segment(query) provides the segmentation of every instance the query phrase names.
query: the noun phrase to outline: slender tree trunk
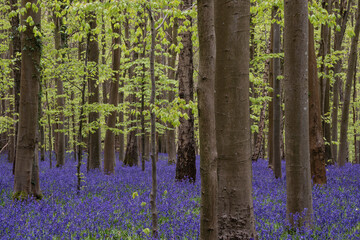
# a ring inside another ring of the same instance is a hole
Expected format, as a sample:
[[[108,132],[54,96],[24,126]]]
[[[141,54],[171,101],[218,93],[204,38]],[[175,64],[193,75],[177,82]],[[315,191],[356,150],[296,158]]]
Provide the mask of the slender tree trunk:
[[[57,148],[56,149],[56,161],[57,159],[56,167],[62,167],[65,162],[65,134],[64,123],[65,119],[64,114],[65,99],[63,95],[64,94],[63,85],[63,81],[58,75],[55,80],[56,84],[57,94],[56,101],[57,99],[58,120],[55,125],[56,143]],[[61,35],[62,35],[61,31],[63,30],[62,19],[61,17],[57,17],[54,12],[55,35],[55,48],[58,52],[57,53],[57,67],[59,67],[61,63],[61,56],[60,51],[64,46]]]
[[[38,112],[38,125],[39,129],[40,145],[40,157],[41,161],[45,161],[45,133],[43,125],[40,124],[40,121],[43,115],[42,104],[42,99],[43,91],[42,84],[40,81],[39,86],[39,92],[38,107],[39,111]]]
[[[96,19],[96,13],[92,11],[88,13],[88,22],[90,26],[90,31],[88,34],[87,53],[88,51],[88,75],[89,99],[88,97],[89,104],[94,106],[99,103],[99,88],[98,83],[99,75],[98,68],[99,56],[98,35],[95,31],[97,26]],[[101,135],[99,123],[100,114],[97,109],[92,109],[89,115],[89,124],[94,125],[89,135],[89,147],[88,170],[93,169],[100,168],[101,139]]]
[[[331,43],[330,34],[330,28],[324,23],[321,27],[321,39],[320,44],[319,55],[322,61],[321,63],[320,72],[323,74],[320,76],[321,92],[321,108],[322,106],[321,113],[324,119],[329,117],[330,111],[330,80],[328,76],[329,72],[328,66],[326,68],[325,58],[330,52],[330,41]],[[331,129],[330,122],[326,121],[323,121],[324,137],[327,143],[325,146],[325,162],[328,162],[332,158],[331,145],[330,146],[331,140]],[[330,15],[332,7],[332,0],[323,0],[322,4],[323,7]]]
[[[182,112],[188,115],[188,119],[180,118],[180,122],[178,138],[178,153],[176,167],[176,179],[179,180],[189,179],[191,182],[195,182],[196,178],[196,168],[195,159],[196,161],[195,148],[194,123],[194,117],[191,109],[187,109]],[[192,34],[190,30],[187,30],[179,34],[183,47],[179,54],[178,76],[179,82],[179,97],[188,103],[193,100],[193,57]],[[184,11],[192,6],[192,0],[184,0],[181,6],[181,10]],[[179,20],[179,26],[183,25],[184,19]],[[187,16],[186,19],[191,22],[192,22],[191,16]]]
[[[281,178],[282,174],[281,173],[281,149],[280,145],[281,139],[281,87],[279,77],[281,73],[281,67],[280,58],[273,58],[273,99],[273,141],[272,139],[273,147],[273,160],[274,172],[275,178]],[[273,25],[273,53],[276,54],[280,53],[281,49],[281,33],[280,24],[276,21]],[[280,21],[280,15],[279,17],[280,12],[278,11],[278,7],[274,7],[273,12],[274,10],[274,19],[277,21]]]
[[[168,162],[170,164],[174,164],[176,161],[176,131],[172,124],[168,124],[168,127],[173,129],[168,130],[166,135],[167,137],[167,142]],[[177,40],[178,28],[177,19],[174,19],[174,24],[172,28],[170,28],[169,35],[171,35],[172,39],[171,40],[172,44],[177,45]],[[169,50],[170,56],[168,60],[169,62],[169,66],[174,69],[175,69],[176,65],[176,61],[177,53],[174,48]],[[175,92],[170,90],[168,93],[168,99],[170,103],[175,100]],[[175,75],[175,70],[168,69],[168,78],[171,79],[175,80],[176,76]],[[172,84],[171,83],[170,88],[174,89],[176,87]]]
[[[264,137],[264,132],[266,116],[266,109],[267,103],[268,102],[264,101],[263,106],[260,112],[260,120],[258,124],[258,129],[259,129],[258,133],[255,137],[255,145],[252,156],[252,161],[257,161],[258,159],[263,157],[263,153],[264,153],[263,149],[264,145],[263,143],[265,138]],[[267,80],[269,75],[270,59],[266,59],[265,64],[264,73],[263,78],[265,83]],[[271,43],[271,38],[269,41],[268,48],[266,52],[268,54],[270,53]],[[263,95],[265,98],[268,94],[264,86],[263,91]]]
[[[257,238],[254,215],[252,193],[252,164],[251,159],[249,95],[249,49],[250,27],[250,0],[242,0],[240,1],[215,1],[216,64],[215,85],[215,108],[216,130],[216,140],[218,156],[218,218],[219,235],[218,239],[244,239]]]
[[[132,128],[136,128],[136,115],[132,113],[132,109],[136,111],[136,107],[134,106],[130,106],[129,116],[130,126],[130,131],[128,134],[126,150],[124,160],[124,164],[130,166],[136,166],[138,163],[138,147],[137,143],[136,130]],[[129,19],[127,19],[125,25],[125,31],[126,45],[128,49],[130,49],[130,45],[129,30],[130,30]],[[135,93],[131,93],[128,97],[129,99],[130,105],[134,105],[136,102],[136,97]],[[134,73],[134,66],[135,68],[134,64],[129,70],[129,79],[133,78],[135,74]],[[132,56],[133,60],[134,61],[138,59],[138,54],[134,51]]]
[[[307,225],[311,224],[312,208],[311,182],[310,167],[309,134],[309,112],[308,89],[308,57],[307,53],[308,49],[308,7],[307,0],[285,0],[284,11],[285,22],[284,35],[284,44],[285,60],[284,73],[285,103],[285,112],[286,116],[285,121],[286,170],[287,196],[287,216],[291,224],[303,224]],[[302,214],[305,210],[305,215],[296,222],[294,219],[294,214]]]
[[[40,70],[41,46],[39,37],[35,36],[34,30],[35,26],[40,32],[40,24],[41,14],[40,10],[36,12],[32,8],[28,8],[26,12],[21,17],[21,24],[26,26],[26,30],[21,33],[21,49],[23,49],[21,57],[20,105],[19,108],[19,126],[17,148],[15,168],[14,191],[14,198],[19,199],[23,199],[32,194],[36,198],[42,198],[39,185],[38,170],[38,154],[36,151],[38,118],[37,120]],[[25,9],[26,3],[37,5],[37,0],[22,0],[21,7]],[[31,26],[25,21],[31,16],[35,24]]]
[[[273,169],[274,165],[273,156],[273,116],[274,118],[273,111],[273,100],[272,102],[273,96],[273,92],[270,92],[269,95],[270,99],[268,107],[268,116],[269,120],[268,133],[268,167]],[[273,87],[273,69],[274,61],[272,57],[270,60],[269,71],[269,75],[268,77],[269,81],[269,85],[272,89]],[[270,52],[273,53],[274,49],[272,48],[274,48],[273,44],[274,40],[273,32],[274,24],[271,25],[270,38]],[[272,8],[272,18],[276,17],[275,16],[274,8]]]
[[[109,103],[115,107],[117,107],[118,103],[119,81],[120,60],[121,54],[120,41],[121,29],[115,27],[115,24],[112,24],[113,33],[117,34],[113,39],[114,48],[113,53],[113,61],[112,65],[113,75],[113,80],[111,81]],[[116,124],[116,112],[115,110],[110,113],[107,119],[107,125],[108,129],[106,131],[104,150],[104,172],[108,174],[113,174],[115,165],[115,136],[113,130]]]
[[[355,150],[354,163],[358,163],[360,162],[359,141],[359,134],[356,128],[354,128],[354,148]],[[356,124],[359,119],[359,108],[353,104],[353,125],[355,126]],[[353,99],[353,103],[355,103],[357,99],[357,82],[356,73],[355,71],[354,78]]]
[[[332,142],[332,151],[333,163],[338,162],[338,142],[337,144],[338,138],[338,116],[339,100],[341,83],[341,79],[338,75],[342,70],[342,59],[340,58],[336,63],[333,70],[335,78],[335,81],[333,89],[333,97],[332,116],[331,114],[332,122],[331,136]],[[344,1],[346,0],[339,0],[335,2],[335,8],[339,10],[340,17],[336,21],[337,25],[341,26],[341,31],[335,31],[334,46],[334,51],[340,51],[342,48],[342,43],[344,36],[349,13],[352,0]]]
[[[215,91],[215,67],[216,49],[215,40],[214,17],[214,0],[198,0],[198,23],[199,45],[199,61],[198,96],[199,126],[200,148],[200,163],[201,185],[201,203],[200,226],[200,240],[218,240],[218,231],[217,224],[218,220],[217,215],[217,156],[216,145],[215,122],[214,89]]]
[[[19,113],[20,91],[21,67],[21,59],[20,55],[21,51],[21,44],[20,33],[18,30],[20,23],[20,19],[19,14],[15,14],[10,20],[11,26],[11,46],[12,44],[11,53],[11,58],[15,60],[13,60],[12,71],[14,79],[14,119],[16,122],[14,125],[14,148],[15,150],[12,155],[10,161],[13,162],[13,174],[15,174],[15,167],[17,143],[18,129],[18,121],[17,123],[18,118],[17,113]],[[17,13],[18,8],[17,0],[10,0],[10,11]]]
[[[314,184],[324,184],[326,183],[325,154],[325,145],[323,137],[322,127],[321,108],[321,96],[319,86],[320,86],[318,77],[317,68],[317,64],[315,50],[314,29],[313,25],[309,21],[309,25],[308,54],[308,71],[309,105],[309,139],[311,171],[311,175]]]
[[[352,83],[354,78],[356,65],[357,61],[357,46],[359,37],[360,25],[360,0],[358,0],[358,6],[356,19],[355,30],[355,35],[352,37],[350,53],[348,63],[348,68],[346,81],[345,94],[344,102],[342,112],[340,135],[339,157],[338,161],[339,167],[344,166],[346,161],[347,155],[347,138],[348,130],[349,116],[349,112],[351,93]]]
[[[158,238],[158,217],[156,204],[157,190],[157,165],[156,167],[157,160],[156,153],[155,155],[156,149],[156,120],[155,111],[151,110],[151,142],[152,152],[151,156],[152,160],[152,188],[150,196],[151,197],[150,201],[151,205],[152,225],[152,232],[153,238]],[[155,74],[155,46],[156,42],[155,41],[156,33],[154,20],[152,15],[152,11],[153,10],[149,9],[149,15],[151,26],[151,39],[150,62],[151,86],[151,96],[150,100],[151,108],[155,108],[155,97],[156,93]]]

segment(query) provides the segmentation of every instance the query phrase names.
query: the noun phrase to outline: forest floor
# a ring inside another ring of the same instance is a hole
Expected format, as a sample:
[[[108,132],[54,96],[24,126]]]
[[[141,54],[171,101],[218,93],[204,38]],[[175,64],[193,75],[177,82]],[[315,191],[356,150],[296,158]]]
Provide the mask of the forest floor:
[[[13,185],[12,165],[6,162],[7,157],[4,153],[0,158],[0,239],[129,239],[133,240],[151,238],[151,219],[149,197],[151,186],[151,173],[150,162],[146,162],[146,169],[143,173],[139,167],[124,167],[117,163],[116,172],[114,176],[108,176],[98,171],[86,172],[85,163],[82,167],[83,177],[81,193],[77,193],[76,163],[69,155],[63,168],[56,168],[50,169],[48,160],[40,163],[40,185],[45,198],[41,201],[31,200],[23,202],[14,202],[11,197]],[[360,165],[347,165],[343,168],[339,169],[334,166],[327,167],[328,183],[323,187],[313,186],[314,227],[309,230],[300,230],[289,233],[286,218],[286,175],[281,179],[275,179],[271,170],[267,168],[267,162],[262,160],[253,163],[253,188],[256,228],[260,239],[360,239]],[[158,193],[157,204],[159,215],[159,226],[161,239],[198,239],[200,223],[200,176],[198,170],[196,184],[185,182],[175,182],[175,165],[167,165],[166,155],[160,154],[158,165]],[[196,166],[199,170],[199,159]],[[285,175],[285,170],[283,165],[283,175]]]

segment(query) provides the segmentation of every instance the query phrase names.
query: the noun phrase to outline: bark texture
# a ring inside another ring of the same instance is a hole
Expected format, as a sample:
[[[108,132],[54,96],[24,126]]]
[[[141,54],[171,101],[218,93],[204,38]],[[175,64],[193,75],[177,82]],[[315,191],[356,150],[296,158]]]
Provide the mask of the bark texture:
[[[239,1],[215,1],[216,64],[215,85],[215,104],[216,138],[218,157],[218,220],[219,234],[218,239],[244,239],[257,238],[255,228],[255,224],[252,195],[252,180],[250,119],[249,102],[249,66],[250,10],[250,0],[241,0]]]
[[[350,55],[349,55],[347,75],[345,89],[345,93],[343,106],[342,113],[341,123],[340,136],[340,143],[339,150],[338,163],[339,167],[345,166],[347,155],[347,143],[348,139],[347,139],[349,119],[349,113],[351,94],[352,84],[355,74],[356,65],[357,61],[357,46],[359,37],[360,27],[360,0],[358,0],[358,6],[356,18],[355,30],[355,34],[352,38],[351,43]]]
[[[19,124],[17,144],[14,185],[14,198],[19,199],[23,199],[31,195],[37,198],[41,198],[41,194],[39,185],[38,170],[38,154],[36,150],[37,140],[38,97],[39,91],[40,69],[41,45],[40,37],[35,37],[34,32],[34,26],[40,31],[40,10],[35,13],[31,7],[21,17],[21,24],[26,26],[26,30],[21,33],[21,49],[23,49],[21,59],[20,103],[19,108]],[[21,7],[25,8],[26,3],[37,4],[37,0],[21,0]],[[31,27],[25,20],[31,16],[35,24]]]
[[[285,64],[284,68],[285,108],[285,143],[287,198],[287,216],[291,224],[310,224],[312,212],[311,178],[310,173],[309,131],[309,112],[308,89],[308,9],[307,0],[285,0],[284,15],[285,19],[284,38]],[[304,217],[300,218],[298,222],[294,222],[293,215],[297,213],[301,214],[305,212]]]
[[[188,115],[188,119],[180,118],[180,122],[178,138],[178,153],[176,167],[176,180],[183,180],[187,179],[193,182],[196,180],[196,168],[195,159],[196,161],[195,148],[194,123],[194,117],[191,109],[187,109],[182,112]],[[179,34],[183,47],[179,54],[178,74],[179,84],[179,97],[188,103],[193,100],[193,57],[192,34],[190,30],[185,30]],[[193,0],[184,0],[181,5],[181,10],[184,11],[191,8]],[[184,19],[179,20],[179,26],[183,25]],[[191,16],[187,16],[186,19],[192,22]]]
[[[331,118],[332,127],[331,131],[332,147],[332,159],[333,157],[332,163],[336,163],[338,158],[338,144],[336,143],[338,140],[338,117],[339,99],[341,82],[341,78],[338,74],[342,72],[342,59],[340,58],[336,63],[333,70],[334,71],[335,81],[333,89],[333,102]],[[334,51],[342,50],[342,44],[344,36],[349,13],[351,4],[352,4],[352,0],[336,0],[335,3],[335,9],[338,9],[340,17],[338,17],[336,21],[337,25],[341,26],[341,31],[335,31],[334,46]]]
[[[65,134],[64,123],[65,119],[63,110],[65,103],[63,84],[62,80],[60,77],[61,75],[59,71],[55,81],[56,85],[57,95],[56,99],[57,105],[58,117],[57,121],[55,125],[55,130],[56,160],[56,167],[60,167],[64,165],[65,161]],[[54,12],[55,36],[55,49],[58,51],[56,56],[57,58],[57,67],[59,68],[61,61],[61,55],[60,51],[64,46],[64,42],[61,34],[65,34],[60,31],[63,31],[62,17],[58,17]]]
[[[88,13],[87,19],[90,26],[90,31],[88,34],[87,52],[88,62],[88,89],[89,94],[88,101],[90,106],[93,105],[93,106],[99,103],[99,87],[98,82],[99,76],[98,65],[99,61],[99,57],[98,34],[94,31],[97,27],[96,18],[96,13],[92,11]],[[89,145],[88,170],[93,169],[100,168],[101,139],[101,134],[99,124],[99,120],[100,114],[96,109],[92,109],[89,115],[89,124],[92,125],[92,129],[89,135]]]
[[[309,36],[308,51],[309,55],[308,58],[308,67],[309,109],[309,135],[311,171],[311,175],[314,184],[326,184],[325,154],[325,145],[323,137],[322,127],[321,108],[321,103],[318,74],[316,57],[315,53],[314,26],[309,22]]]
[[[110,92],[109,103],[115,107],[117,107],[118,103],[119,80],[120,60],[121,55],[120,40],[121,29],[115,27],[115,24],[112,24],[113,33],[117,34],[113,39],[114,48],[113,51],[113,63],[112,61],[113,78],[110,84]],[[116,124],[116,117],[117,113],[114,109],[110,114],[107,119],[107,125],[108,129],[106,131],[104,147],[104,172],[108,174],[113,174],[115,165],[115,136],[113,130]]]
[[[214,101],[215,79],[215,65],[216,49],[215,40],[214,17],[214,0],[198,0],[198,23],[199,45],[199,67],[198,90],[197,88],[198,98],[199,126],[200,150],[200,163],[201,185],[201,201],[200,224],[200,239],[205,240],[218,240],[217,215],[217,159],[215,125],[215,110]]]

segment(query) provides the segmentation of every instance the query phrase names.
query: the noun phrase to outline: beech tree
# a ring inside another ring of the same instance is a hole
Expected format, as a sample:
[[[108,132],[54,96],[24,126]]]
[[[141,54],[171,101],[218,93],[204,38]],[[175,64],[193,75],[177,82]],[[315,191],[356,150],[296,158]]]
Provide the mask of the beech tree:
[[[93,106],[93,109],[90,110],[89,117],[89,124],[91,125],[91,129],[89,135],[89,155],[87,163],[88,165],[88,170],[93,169],[100,168],[101,139],[101,134],[99,124],[99,119],[100,115],[98,111],[94,107],[99,101],[99,87],[98,83],[99,75],[98,69],[99,57],[98,34],[96,32],[97,24],[96,19],[96,15],[95,11],[89,11],[87,16],[87,20],[90,26],[90,29],[88,35],[87,46],[88,68],[88,80],[89,96],[88,100],[89,104]]]
[[[215,109],[216,141],[218,157],[217,169],[218,173],[218,226],[219,234],[218,239],[245,239],[256,238],[255,224],[252,194],[252,172],[250,130],[249,91],[249,68],[250,8],[250,0],[242,0],[240,1],[215,1],[215,16],[216,52],[215,83]]]
[[[338,163],[340,167],[344,166],[346,161],[347,155],[347,138],[349,119],[349,113],[351,94],[352,85],[355,73],[356,66],[357,60],[357,48],[359,36],[360,28],[360,0],[358,0],[358,7],[356,17],[356,22],[355,26],[354,35],[351,40],[351,46],[348,63],[348,67],[346,79],[345,90],[345,94],[342,112],[341,124],[340,139],[339,154],[338,159]]]
[[[287,216],[291,224],[296,224],[293,218],[296,213],[301,214],[305,211],[305,215],[299,219],[300,223],[310,224],[312,212],[312,201],[311,188],[310,165],[309,138],[309,112],[308,89],[308,7],[307,0],[285,0],[284,11],[284,18],[285,22],[284,33],[284,81],[285,95],[285,142],[287,201]]]
[[[39,179],[38,154],[36,146],[37,142],[38,101],[40,73],[40,63],[41,51],[40,26],[41,12],[36,0],[22,0],[21,7],[27,11],[21,17],[21,47],[22,51],[21,60],[21,71],[20,92],[18,140],[17,144],[15,168],[14,191],[13,197],[17,199],[23,199],[31,195],[37,198],[43,197],[40,190]],[[26,4],[31,4],[32,7],[26,8]]]
[[[178,137],[178,155],[176,167],[176,179],[179,180],[189,179],[191,181],[195,182],[196,178],[196,166],[195,161],[196,157],[195,152],[194,118],[192,109],[188,108],[182,112],[187,115],[187,119],[181,116]],[[186,29],[180,33],[182,48],[179,54],[178,72],[179,88],[179,95],[180,99],[184,99],[186,103],[193,101],[193,55],[192,34],[190,29]],[[193,0],[184,0],[181,5],[181,11],[189,10],[192,6]],[[190,22],[191,25],[192,20],[190,16],[186,16],[186,19],[179,19],[178,21],[179,25],[184,25],[185,20]]]
[[[199,53],[199,67],[198,90],[199,127],[200,147],[200,157],[201,191],[200,233],[200,239],[209,240],[214,240],[218,239],[217,216],[217,159],[215,125],[214,95],[215,79],[215,60],[216,54],[214,20],[214,0],[198,0],[198,15]]]

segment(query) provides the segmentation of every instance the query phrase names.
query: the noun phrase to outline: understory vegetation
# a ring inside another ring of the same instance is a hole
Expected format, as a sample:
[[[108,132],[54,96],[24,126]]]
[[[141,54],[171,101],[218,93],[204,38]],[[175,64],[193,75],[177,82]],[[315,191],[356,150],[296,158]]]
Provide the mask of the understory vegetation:
[[[14,177],[11,172],[12,165],[6,161],[7,156],[3,154],[0,158],[0,239],[146,239],[151,238],[151,216],[149,200],[151,181],[151,172],[150,163],[147,163],[145,173],[139,167],[125,167],[117,161],[115,174],[111,176],[106,175],[98,170],[86,173],[86,163],[82,167],[82,187],[80,193],[77,192],[77,180],[75,163],[69,154],[64,168],[49,168],[49,161],[40,162],[40,180],[44,200],[12,201],[12,193]],[[256,229],[260,239],[360,239],[360,165],[354,165],[348,164],[340,170],[335,166],[327,167],[328,184],[321,186],[313,186],[314,225],[312,229],[289,230],[286,218],[286,175],[281,179],[275,179],[265,160],[259,160],[253,163],[253,188],[254,210],[256,218]],[[157,200],[159,216],[159,235],[161,239],[198,239],[200,224],[200,180],[194,184],[187,182],[175,182],[175,165],[168,165],[167,156],[160,153],[158,165],[158,196]],[[196,179],[201,179],[198,170]]]

